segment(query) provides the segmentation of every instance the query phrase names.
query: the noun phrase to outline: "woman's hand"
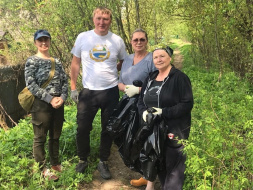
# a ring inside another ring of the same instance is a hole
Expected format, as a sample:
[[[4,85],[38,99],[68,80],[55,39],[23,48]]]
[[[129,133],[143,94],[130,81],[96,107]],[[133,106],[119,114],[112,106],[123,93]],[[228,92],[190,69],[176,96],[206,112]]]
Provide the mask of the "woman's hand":
[[[151,114],[155,115],[161,115],[162,113],[162,109],[160,108],[153,107],[155,110],[156,111]]]
[[[132,97],[135,95],[140,93],[140,87],[137,87],[133,85],[126,85],[126,87],[124,91],[128,96],[129,97],[131,98]]]
[[[53,98],[50,103],[51,103],[52,107],[56,109],[58,109],[63,103],[64,102],[62,98],[60,97],[53,97]]]
[[[148,112],[146,109],[143,113],[142,117],[145,122],[146,122],[147,118]]]

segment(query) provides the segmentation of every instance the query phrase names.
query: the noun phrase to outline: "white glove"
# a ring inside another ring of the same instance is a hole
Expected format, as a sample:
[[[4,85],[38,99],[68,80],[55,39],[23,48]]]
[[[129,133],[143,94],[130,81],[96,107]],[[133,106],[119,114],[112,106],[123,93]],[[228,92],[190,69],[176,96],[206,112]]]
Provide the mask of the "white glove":
[[[151,114],[156,115],[161,115],[162,113],[162,109],[161,108],[157,108],[153,107],[156,111]]]
[[[76,103],[78,103],[78,94],[77,90],[71,90],[71,99]]]
[[[139,94],[139,87],[137,87],[133,85],[126,85],[125,91],[124,91],[127,95],[127,96],[131,98],[132,97],[137,94]]]
[[[144,111],[142,117],[145,122],[146,122],[147,117],[148,113],[147,111],[148,110]]]

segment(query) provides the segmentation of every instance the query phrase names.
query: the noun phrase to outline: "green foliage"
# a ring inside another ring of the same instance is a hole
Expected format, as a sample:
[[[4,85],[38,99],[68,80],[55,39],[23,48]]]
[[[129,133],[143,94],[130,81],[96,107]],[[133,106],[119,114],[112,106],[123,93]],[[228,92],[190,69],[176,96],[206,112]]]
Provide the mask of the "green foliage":
[[[160,1],[148,1],[142,0],[138,1],[139,7],[139,13],[137,13],[135,7],[137,1],[130,0],[126,1],[117,0],[111,1],[101,0],[103,1],[76,1],[62,0],[40,1],[34,1],[30,0],[26,1],[8,0],[4,0],[0,2],[1,7],[0,16],[2,23],[0,27],[9,32],[14,37],[13,42],[8,41],[12,46],[9,50],[9,55],[15,54],[17,56],[11,56],[9,60],[13,63],[23,63],[31,55],[35,53],[35,49],[33,43],[33,34],[38,29],[46,29],[51,33],[52,39],[51,54],[61,59],[67,71],[72,57],[70,52],[77,36],[81,32],[93,29],[92,15],[94,7],[105,5],[111,9],[113,14],[113,19],[111,27],[111,30],[122,37],[126,44],[128,52],[131,52],[131,46],[129,43],[129,39],[133,31],[140,27],[147,30],[150,41],[153,45],[159,42],[170,39],[170,36],[178,34],[182,29],[181,25],[174,21],[167,25],[168,16],[171,22],[173,20],[171,15],[174,9],[175,11],[177,5],[176,1],[158,0]],[[140,23],[136,23],[136,15],[140,14]],[[177,32],[174,32],[175,25],[177,25]],[[156,22],[156,28],[154,28],[154,22]],[[17,44],[19,41],[19,47]]]
[[[4,53],[12,63],[24,63],[28,56],[34,54],[35,49],[33,45],[33,40],[32,36],[35,31],[42,28],[48,29],[52,36],[52,44],[51,51],[52,55],[60,58],[67,72],[71,62],[72,56],[70,52],[79,33],[93,28],[92,16],[93,10],[96,6],[101,6],[105,5],[111,9],[113,13],[113,18],[111,30],[122,37],[126,45],[128,52],[132,54],[132,49],[129,40],[132,32],[137,28],[142,28],[147,31],[149,38],[149,43],[152,45],[169,41],[173,37],[184,39],[192,42],[194,49],[191,54],[199,59],[199,65],[208,68],[217,68],[221,73],[226,72],[227,66],[231,68],[241,76],[253,81],[252,70],[252,8],[253,4],[248,0],[244,1],[240,0],[228,1],[209,0],[205,1],[197,0],[193,2],[190,0],[159,0],[155,1],[151,0],[128,0],[124,1],[120,0],[109,1],[105,0],[95,1],[73,1],[65,0],[37,1],[29,0],[25,1],[19,0],[1,0],[0,7],[1,28],[9,32],[14,38],[10,45],[9,53]]]
[[[0,189],[67,189],[77,189],[80,183],[89,183],[92,179],[92,174],[95,170],[98,162],[98,153],[100,138],[100,112],[97,114],[93,124],[93,129],[91,133],[91,153],[89,159],[89,165],[84,174],[75,173],[75,167],[78,162],[78,158],[76,155],[76,142],[75,138],[77,125],[76,122],[76,106],[65,106],[65,120],[61,137],[60,138],[60,158],[63,168],[63,172],[59,174],[60,178],[58,182],[52,182],[44,179],[39,171],[38,164],[34,161],[32,156],[33,134],[32,124],[30,122],[31,117],[28,117],[19,121],[18,125],[6,132],[0,128],[0,153],[1,159],[0,166]]]
[[[188,75],[192,82],[194,98],[194,107],[192,113],[192,125],[189,140],[186,144],[185,151],[187,155],[187,167],[186,174],[185,189],[246,189],[252,187],[252,177],[253,165],[251,160],[253,153],[253,142],[252,127],[253,120],[252,116],[253,110],[253,97],[249,82],[239,79],[234,72],[227,72],[220,77],[219,73],[214,70],[206,70],[196,66],[190,56],[190,46],[184,46],[181,51],[184,55],[184,72]]]
[[[200,59],[201,65],[207,68],[215,68],[220,69],[221,73],[226,72],[224,68],[226,64],[241,76],[245,76],[247,72],[250,73],[250,79],[252,83],[252,72],[252,21],[251,16],[253,4],[249,1],[234,0],[234,1],[199,1],[184,0],[179,3],[180,7],[184,10],[184,14],[189,20],[187,23],[190,41],[194,44],[194,48],[197,49],[201,56]]]

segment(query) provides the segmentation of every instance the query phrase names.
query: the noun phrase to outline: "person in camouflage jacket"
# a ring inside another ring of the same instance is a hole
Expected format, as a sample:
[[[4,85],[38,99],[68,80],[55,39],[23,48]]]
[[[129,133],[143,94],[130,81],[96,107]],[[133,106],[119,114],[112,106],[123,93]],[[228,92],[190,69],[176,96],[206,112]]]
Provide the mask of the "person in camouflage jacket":
[[[59,140],[62,130],[64,118],[64,103],[68,95],[68,79],[61,62],[57,59],[51,58],[49,51],[51,40],[51,35],[45,30],[38,30],[34,35],[34,43],[38,50],[36,54],[27,59],[25,67],[25,79],[27,87],[35,97],[33,105],[30,111],[32,116],[32,121],[34,133],[33,146],[33,155],[36,162],[38,162],[44,176],[49,178],[49,180],[58,180],[58,177],[50,170],[61,172],[61,165],[59,159]],[[50,160],[51,170],[46,168],[45,165],[46,159],[44,146],[46,142],[48,132],[49,132],[48,149]],[[55,72],[53,77],[45,88],[41,86],[48,80],[53,59],[55,63]]]

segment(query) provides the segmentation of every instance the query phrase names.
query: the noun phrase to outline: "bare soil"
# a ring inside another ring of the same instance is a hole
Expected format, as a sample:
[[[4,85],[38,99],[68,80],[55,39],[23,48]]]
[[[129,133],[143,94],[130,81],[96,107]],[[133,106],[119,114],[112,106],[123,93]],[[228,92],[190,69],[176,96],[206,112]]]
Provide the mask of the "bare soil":
[[[145,190],[145,186],[139,187],[134,187],[130,185],[130,180],[133,179],[139,179],[142,175],[138,173],[131,170],[127,167],[124,164],[118,152],[117,146],[113,144],[111,151],[111,154],[108,161],[109,168],[111,172],[112,176],[112,179],[108,180],[104,180],[100,175],[100,174],[97,169],[93,174],[93,180],[91,183],[83,185],[80,189],[85,190],[83,189],[92,190]],[[159,190],[160,188],[160,183],[158,179],[155,182],[155,190]]]
[[[134,187],[130,185],[130,180],[133,179],[139,179],[142,175],[138,173],[131,170],[127,167],[125,165],[118,152],[117,146],[113,144],[111,151],[111,155],[108,161],[108,164],[112,175],[112,179],[108,180],[105,180],[102,178],[97,170],[93,173],[93,180],[91,183],[87,184],[82,184],[82,186],[78,189],[85,190],[138,190],[145,190],[146,186],[138,187]],[[178,49],[175,49],[174,54],[174,59],[173,63],[176,68],[181,69],[182,69],[182,65],[183,57]],[[155,190],[159,190],[161,189],[159,180],[157,178],[155,181]]]

